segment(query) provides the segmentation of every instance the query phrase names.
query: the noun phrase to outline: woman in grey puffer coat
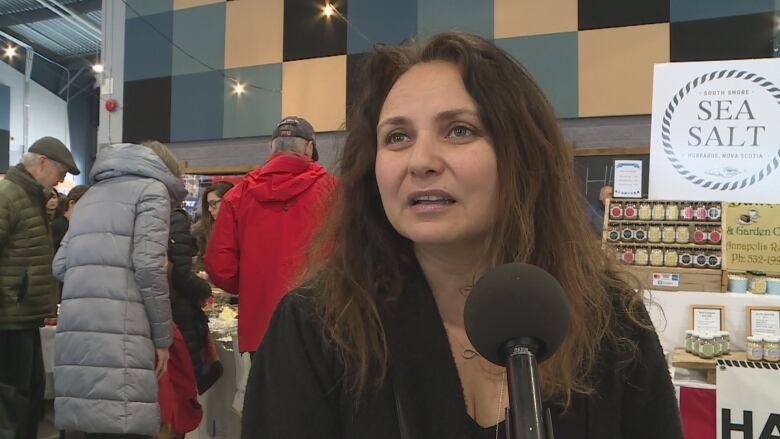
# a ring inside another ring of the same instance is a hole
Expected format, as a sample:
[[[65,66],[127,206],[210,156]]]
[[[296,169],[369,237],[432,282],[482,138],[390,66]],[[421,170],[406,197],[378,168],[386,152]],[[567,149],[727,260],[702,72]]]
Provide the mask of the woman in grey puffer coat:
[[[156,141],[142,145],[122,144],[104,148],[98,156],[90,175],[92,186],[75,207],[69,229],[54,260],[53,269],[55,276],[64,282],[55,346],[55,424],[60,429],[105,434],[121,434],[156,435],[161,427],[156,377],[164,372],[172,337],[171,309],[165,263],[168,245],[171,204],[182,200],[186,192],[180,180],[178,164],[168,149]]]

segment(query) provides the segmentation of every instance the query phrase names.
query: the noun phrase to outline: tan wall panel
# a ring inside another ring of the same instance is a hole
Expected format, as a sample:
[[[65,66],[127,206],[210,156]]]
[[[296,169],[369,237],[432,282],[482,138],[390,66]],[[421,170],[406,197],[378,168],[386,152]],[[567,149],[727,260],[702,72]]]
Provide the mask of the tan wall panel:
[[[218,3],[224,3],[226,0],[173,0],[173,9],[175,10],[201,6]]]
[[[283,62],[283,24],[284,0],[235,0],[226,4],[225,68],[234,68]]]
[[[578,32],[579,64],[579,117],[645,114],[651,113],[653,64],[669,62],[669,23],[584,31]]]
[[[318,58],[283,63],[282,82],[282,117],[296,115],[305,118],[311,123],[316,131],[332,131],[344,129],[346,110],[346,55]]]
[[[495,38],[502,38],[542,34],[578,31],[578,0],[546,0],[541,3],[537,0],[494,0],[494,30]]]

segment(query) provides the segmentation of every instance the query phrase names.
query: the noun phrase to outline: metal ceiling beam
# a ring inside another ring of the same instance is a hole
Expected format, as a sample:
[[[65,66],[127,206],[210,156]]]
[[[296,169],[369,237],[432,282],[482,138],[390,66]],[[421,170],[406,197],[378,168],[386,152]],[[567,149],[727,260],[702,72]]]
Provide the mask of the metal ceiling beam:
[[[24,24],[28,24],[36,22],[58,18],[60,16],[47,8],[42,8],[36,10],[0,15],[0,28],[16,25]],[[72,3],[67,6],[76,13],[83,14],[102,9],[102,0],[84,0],[77,3]]]
[[[44,6],[76,27],[82,30],[85,34],[90,36],[99,42],[101,37],[100,30],[95,27],[95,26],[88,23],[84,20],[71,14],[69,9],[53,1],[49,2],[49,0],[37,0],[39,4]]]

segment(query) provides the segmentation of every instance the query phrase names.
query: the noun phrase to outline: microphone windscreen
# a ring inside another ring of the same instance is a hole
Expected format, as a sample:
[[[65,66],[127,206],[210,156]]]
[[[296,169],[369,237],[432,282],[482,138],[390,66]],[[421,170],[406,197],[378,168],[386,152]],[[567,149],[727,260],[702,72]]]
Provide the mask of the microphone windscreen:
[[[540,268],[532,265],[519,263],[511,263],[495,267],[477,281],[467,299],[464,311],[465,328],[469,339],[476,350],[486,359],[496,364],[505,365],[505,355],[501,351],[506,342],[523,337],[533,338],[539,345],[536,360],[540,363],[553,354],[560,346],[568,333],[570,316],[570,308],[567,297],[560,284],[551,274]]]

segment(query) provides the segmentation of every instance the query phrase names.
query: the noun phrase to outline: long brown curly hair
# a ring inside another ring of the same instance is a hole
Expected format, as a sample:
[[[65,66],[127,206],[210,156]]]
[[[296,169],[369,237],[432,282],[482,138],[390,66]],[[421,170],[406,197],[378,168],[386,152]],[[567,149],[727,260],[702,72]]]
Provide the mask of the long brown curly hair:
[[[400,235],[389,223],[380,198],[374,168],[377,146],[377,122],[383,104],[394,82],[415,64],[441,60],[457,66],[467,90],[477,104],[480,118],[493,142],[498,166],[499,191],[498,216],[488,245],[487,262],[489,266],[516,261],[537,265],[555,276],[567,292],[572,308],[571,330],[561,349],[541,366],[543,397],[557,399],[568,406],[573,392],[587,393],[593,390],[588,378],[603,343],[631,344],[615,332],[615,313],[624,312],[640,323],[634,311],[642,296],[629,287],[600,248],[586,218],[583,198],[576,182],[572,152],[564,140],[549,102],[524,68],[509,55],[480,36],[462,33],[443,33],[422,44],[411,43],[401,46],[379,46],[368,56],[359,79],[363,91],[347,116],[348,137],[340,156],[340,180],[328,218],[312,248],[309,269],[303,279],[315,292],[325,338],[337,349],[347,370],[345,378],[348,388],[359,393],[382,383],[387,372],[388,349],[379,311],[384,303],[402,294],[405,280],[415,261],[412,242]],[[623,295],[624,310],[614,306],[615,291]]]

